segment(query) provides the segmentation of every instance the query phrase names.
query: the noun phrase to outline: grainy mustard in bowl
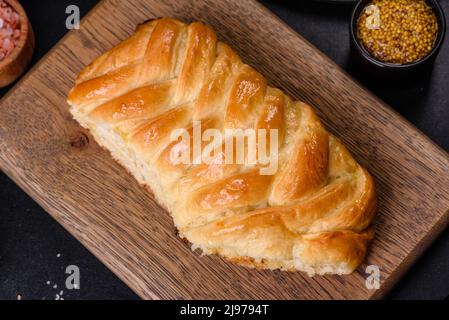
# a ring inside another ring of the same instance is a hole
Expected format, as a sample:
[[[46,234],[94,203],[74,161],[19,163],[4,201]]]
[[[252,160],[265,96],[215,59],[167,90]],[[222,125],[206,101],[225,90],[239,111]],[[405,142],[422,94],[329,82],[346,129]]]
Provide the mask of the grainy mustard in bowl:
[[[430,70],[444,40],[446,29],[446,22],[443,10],[437,0],[360,0],[355,7],[352,15],[350,27],[351,51],[352,60],[359,70],[369,74],[383,81],[390,79],[395,81],[401,79],[408,79],[418,71]]]
[[[438,32],[438,24],[436,16],[432,8],[427,4],[425,0],[373,0],[363,11],[358,21],[357,37],[366,50],[375,58],[384,62],[403,64],[412,63],[421,59],[430,53],[434,45]]]

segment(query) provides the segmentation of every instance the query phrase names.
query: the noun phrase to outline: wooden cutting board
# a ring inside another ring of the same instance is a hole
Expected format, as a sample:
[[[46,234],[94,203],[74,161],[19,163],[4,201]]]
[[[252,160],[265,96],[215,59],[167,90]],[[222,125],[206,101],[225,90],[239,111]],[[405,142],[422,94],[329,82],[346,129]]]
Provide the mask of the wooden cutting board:
[[[259,4],[251,0],[219,1],[134,0],[130,1],[104,0],[82,22],[80,30],[71,32],[2,100],[0,107],[0,168],[137,293],[144,298],[155,299],[178,298],[265,298],[306,299],[321,298],[356,299],[381,298],[389,290],[448,223],[449,195],[449,156],[388,107],[350,78],[334,63]],[[133,33],[136,25],[148,19],[170,15],[185,21],[200,20],[214,26],[221,39],[231,44],[246,61],[267,76],[272,85],[280,87],[294,98],[303,100],[314,106],[329,129],[342,139],[356,157],[375,176],[379,192],[379,212],[376,221],[377,235],[365,264],[350,276],[327,276],[310,278],[299,272],[262,271],[236,266],[215,256],[202,257],[191,252],[187,244],[177,237],[170,217],[134,179],[94,142],[92,138],[71,119],[65,99],[77,73],[97,56]],[[366,265],[378,265],[381,272],[381,286],[379,290],[369,290],[365,285]]]

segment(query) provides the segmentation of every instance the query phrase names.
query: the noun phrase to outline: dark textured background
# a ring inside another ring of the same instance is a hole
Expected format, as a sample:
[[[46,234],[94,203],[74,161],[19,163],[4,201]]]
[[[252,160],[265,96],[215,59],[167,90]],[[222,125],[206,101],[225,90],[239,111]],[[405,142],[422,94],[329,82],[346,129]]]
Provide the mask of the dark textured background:
[[[63,299],[138,299],[135,294],[47,214],[8,178],[0,171],[0,299],[16,299],[19,294],[22,299],[54,299],[63,289]],[[394,108],[448,152],[449,149],[449,40],[446,40],[430,77],[420,77],[405,86],[399,84],[386,88],[370,81],[366,75],[359,74],[349,59],[349,37],[348,24],[352,6],[324,4],[308,1],[262,1],[272,10],[299,33],[324,52],[366,86]],[[388,298],[401,299],[446,299],[449,294],[449,230],[446,230],[398,284]],[[65,7],[73,3],[79,6],[83,15],[99,1],[95,0],[22,0],[36,33],[36,49],[33,64],[37,62],[67,31],[65,27]],[[68,290],[64,288],[66,265],[76,264],[81,270],[81,290]],[[449,16],[449,0],[441,0],[447,16]],[[9,87],[0,90],[0,96],[9,91]]]

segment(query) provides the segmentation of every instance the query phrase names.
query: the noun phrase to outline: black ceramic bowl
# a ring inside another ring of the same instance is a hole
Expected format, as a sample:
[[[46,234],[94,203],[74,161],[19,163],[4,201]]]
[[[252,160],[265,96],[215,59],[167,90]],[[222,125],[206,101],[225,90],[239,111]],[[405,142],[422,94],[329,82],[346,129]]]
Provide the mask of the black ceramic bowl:
[[[351,48],[352,56],[363,70],[373,76],[378,77],[392,77],[392,79],[405,78],[412,76],[420,72],[424,72],[430,69],[440,49],[445,37],[446,27],[446,23],[444,13],[437,0],[426,0],[427,4],[432,8],[436,16],[438,23],[438,34],[431,52],[423,58],[413,63],[407,64],[397,64],[382,62],[372,57],[369,53],[359,41],[357,35],[357,29],[358,21],[364,9],[373,0],[360,0],[354,8],[351,19],[350,28]]]

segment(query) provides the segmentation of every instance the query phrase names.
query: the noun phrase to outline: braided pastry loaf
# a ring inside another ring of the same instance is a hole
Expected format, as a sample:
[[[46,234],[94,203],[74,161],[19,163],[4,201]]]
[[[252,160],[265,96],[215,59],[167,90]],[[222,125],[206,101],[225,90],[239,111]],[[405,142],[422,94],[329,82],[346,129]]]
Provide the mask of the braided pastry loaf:
[[[68,98],[74,118],[83,126],[88,128],[98,143],[108,149],[114,158],[129,170],[140,183],[150,187],[159,203],[171,213],[180,235],[207,254],[218,254],[236,263],[254,267],[306,271],[309,275],[327,273],[350,274],[363,260],[373,233],[371,225],[375,211],[375,188],[371,176],[351,156],[342,144],[325,130],[311,107],[299,101],[293,101],[279,90],[268,86],[265,77],[243,62],[228,45],[217,41],[215,32],[209,27],[197,22],[187,25],[177,20],[165,18],[151,21],[138,27],[134,35],[98,58],[80,73]],[[278,129],[278,168],[273,175],[261,175],[260,164],[238,164],[224,160],[223,152],[214,155],[214,161],[207,163],[174,163],[169,155],[187,149],[190,157],[192,140],[172,141],[171,132],[181,127],[192,133],[193,121],[201,121],[202,129],[213,128],[223,131],[228,128]]]

